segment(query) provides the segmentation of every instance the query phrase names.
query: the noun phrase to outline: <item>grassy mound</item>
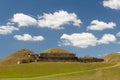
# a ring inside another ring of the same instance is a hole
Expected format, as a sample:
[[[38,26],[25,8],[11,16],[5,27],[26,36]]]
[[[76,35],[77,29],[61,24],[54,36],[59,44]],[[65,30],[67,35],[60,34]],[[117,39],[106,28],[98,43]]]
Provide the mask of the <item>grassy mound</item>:
[[[103,57],[106,63],[107,62],[120,62],[120,53],[112,53],[110,54],[109,54]]]
[[[29,60],[31,58],[27,55],[30,54],[34,54],[34,52],[30,50],[26,49],[21,49],[13,53],[7,57],[0,61],[0,64],[17,64],[18,61],[25,60]]]
[[[50,54],[55,53],[59,53],[62,54],[60,53],[67,54],[72,53],[67,50],[65,50],[61,48],[51,48],[49,49],[42,52],[43,53],[50,53]]]

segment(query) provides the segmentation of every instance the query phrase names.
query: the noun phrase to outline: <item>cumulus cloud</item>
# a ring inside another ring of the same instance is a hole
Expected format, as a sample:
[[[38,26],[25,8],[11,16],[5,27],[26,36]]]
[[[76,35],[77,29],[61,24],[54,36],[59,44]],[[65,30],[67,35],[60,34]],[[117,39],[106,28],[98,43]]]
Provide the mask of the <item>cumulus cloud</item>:
[[[22,13],[16,13],[15,15],[14,13],[13,19],[12,17],[11,22],[17,23],[20,27],[25,26],[30,26],[37,25],[37,20],[32,17]]]
[[[119,32],[115,35],[118,37],[120,37],[120,32]]]
[[[44,37],[42,36],[32,36],[29,34],[24,34],[22,35],[15,35],[14,38],[18,40],[25,41],[43,41],[44,39]]]
[[[120,9],[120,0],[104,0],[103,2],[103,6],[106,7],[113,9],[117,9],[115,10]]]
[[[97,42],[97,38],[91,33],[75,33],[71,35],[65,34],[64,33],[61,37],[61,42],[60,40],[59,45],[70,46],[78,47],[83,48],[87,48],[89,46],[95,46]]]
[[[61,10],[60,11],[52,13],[44,13],[43,15],[39,16],[38,15],[38,19],[36,19],[28,15],[22,13],[18,13],[14,14],[12,19],[9,20],[13,23],[17,23],[19,27],[21,27],[25,26],[23,27],[28,26],[35,26],[35,25],[39,27],[43,27],[41,28],[45,27],[53,29],[63,29],[64,28],[63,25],[68,24],[73,24],[75,26],[81,26],[79,25],[83,22],[79,19],[78,19],[77,15],[74,13],[68,13],[67,11]]]
[[[102,38],[100,39],[98,43],[101,44],[109,44],[111,42],[115,42],[116,41],[116,37],[112,34],[104,34]]]
[[[101,31],[99,30],[109,29],[113,29],[116,25],[116,23],[112,22],[106,23],[102,21],[97,20],[93,20],[91,23],[91,25],[87,27],[87,30],[97,30]]]
[[[80,26],[81,22],[82,23],[80,19],[78,19],[77,15],[74,13],[69,13],[66,11],[61,10],[57,12],[52,13],[54,14],[51,13],[47,14],[48,13],[44,13],[43,16],[39,16],[39,18],[38,23],[39,27],[47,27],[53,29],[63,29],[63,27],[62,26],[66,24],[73,24],[75,26]]]
[[[9,25],[4,25],[6,26],[0,26],[0,34],[5,35],[12,33],[14,31],[20,30],[19,29],[13,26]]]
[[[108,44],[112,42],[115,42],[116,41],[116,37],[114,35],[110,34],[104,34],[102,38],[100,39],[99,39],[96,37],[91,33],[87,33],[83,32],[84,33],[74,33],[70,35],[66,34],[63,34],[60,39],[61,39],[59,42],[59,46],[71,46],[83,48],[86,48],[90,46],[94,46],[102,44]]]

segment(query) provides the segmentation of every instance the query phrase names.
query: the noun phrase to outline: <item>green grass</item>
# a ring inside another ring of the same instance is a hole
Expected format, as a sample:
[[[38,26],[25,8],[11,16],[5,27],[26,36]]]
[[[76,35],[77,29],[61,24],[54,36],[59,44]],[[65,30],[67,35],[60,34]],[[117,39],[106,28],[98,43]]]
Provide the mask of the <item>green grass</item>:
[[[57,76],[55,77],[56,79],[57,80],[57,78],[62,80],[66,79],[73,80],[120,80],[120,64],[119,66],[113,67],[109,68],[111,67],[105,69],[103,68],[102,70],[102,68],[95,70],[90,70],[82,72],[71,74]]]
[[[111,66],[115,64],[113,63],[87,63],[71,62],[41,62],[37,63],[26,64],[14,65],[0,65],[0,78],[25,78],[45,76],[50,75],[62,73],[67,73],[81,71],[92,70],[90,69],[100,68],[108,66]]]
[[[105,69],[101,70],[103,69],[95,70],[94,70],[83,72],[71,74],[60,76],[56,76],[59,77],[63,77],[68,78],[66,77],[71,78],[81,78],[79,77],[84,78],[86,77],[93,78],[97,77],[102,78],[114,78],[112,77],[116,78],[114,77],[118,78],[120,75],[120,66],[118,67],[116,67],[108,69]]]
[[[40,62],[38,63],[25,64],[15,65],[0,65],[0,80],[120,80],[120,66],[112,67],[109,66],[113,66],[117,63],[87,63],[71,62]],[[104,69],[105,67],[109,67],[108,68]]]

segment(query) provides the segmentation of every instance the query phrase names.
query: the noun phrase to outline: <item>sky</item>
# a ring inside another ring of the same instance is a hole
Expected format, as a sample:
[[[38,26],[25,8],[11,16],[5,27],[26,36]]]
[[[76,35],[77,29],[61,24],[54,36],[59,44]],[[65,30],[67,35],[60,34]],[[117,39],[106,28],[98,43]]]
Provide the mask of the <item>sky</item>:
[[[77,56],[90,56],[101,57],[107,54],[114,52],[120,52],[120,17],[120,0],[29,0],[31,1],[25,0],[0,0],[0,53],[0,59],[1,59],[22,48],[26,48],[31,50],[37,53],[39,53],[47,49],[56,47],[58,48],[62,48],[70,51],[76,53]]]

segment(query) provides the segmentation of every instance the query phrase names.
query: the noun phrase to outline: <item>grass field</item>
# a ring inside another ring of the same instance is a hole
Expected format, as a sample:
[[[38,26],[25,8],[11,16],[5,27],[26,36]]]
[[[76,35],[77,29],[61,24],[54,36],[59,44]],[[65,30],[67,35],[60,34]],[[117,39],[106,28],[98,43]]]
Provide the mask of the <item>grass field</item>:
[[[17,65],[0,65],[0,80],[120,80],[119,76],[120,76],[120,67],[119,65],[117,66],[113,66],[117,64],[115,63],[87,63],[71,62],[40,62],[38,63],[23,64]]]

